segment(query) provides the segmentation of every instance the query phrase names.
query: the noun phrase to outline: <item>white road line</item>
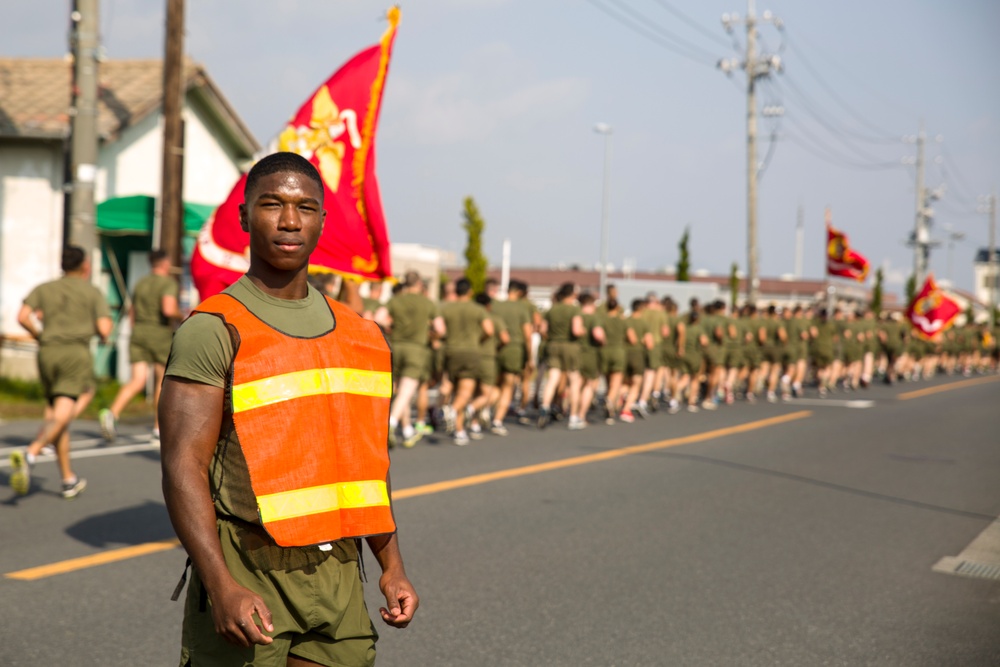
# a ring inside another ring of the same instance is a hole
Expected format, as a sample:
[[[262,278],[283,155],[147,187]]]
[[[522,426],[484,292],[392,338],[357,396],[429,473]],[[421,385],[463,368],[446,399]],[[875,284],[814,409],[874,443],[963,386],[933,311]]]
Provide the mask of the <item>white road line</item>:
[[[822,399],[818,398],[816,399],[793,399],[787,402],[790,404],[826,407],[839,407],[860,409],[864,409],[874,407],[876,401],[872,400],[840,400]]]
[[[146,442],[116,446],[71,450],[71,459],[78,459],[132,453],[137,452],[158,450],[160,446],[158,442],[149,441],[147,437]],[[0,451],[0,468],[10,468],[9,453],[20,448],[5,448],[6,451]],[[41,455],[35,460],[39,463],[55,461],[55,456],[49,455]]]

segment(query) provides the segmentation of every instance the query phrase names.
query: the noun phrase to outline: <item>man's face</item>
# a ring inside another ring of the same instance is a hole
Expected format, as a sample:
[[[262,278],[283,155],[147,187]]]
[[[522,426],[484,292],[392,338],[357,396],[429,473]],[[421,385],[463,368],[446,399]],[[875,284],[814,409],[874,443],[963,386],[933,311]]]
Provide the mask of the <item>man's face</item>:
[[[250,234],[251,261],[261,261],[278,270],[287,271],[297,270],[308,264],[308,259],[318,242],[326,215],[322,207],[323,192],[319,185],[306,175],[291,171],[275,173],[262,177],[247,195],[245,203],[240,206],[240,216],[242,229]]]

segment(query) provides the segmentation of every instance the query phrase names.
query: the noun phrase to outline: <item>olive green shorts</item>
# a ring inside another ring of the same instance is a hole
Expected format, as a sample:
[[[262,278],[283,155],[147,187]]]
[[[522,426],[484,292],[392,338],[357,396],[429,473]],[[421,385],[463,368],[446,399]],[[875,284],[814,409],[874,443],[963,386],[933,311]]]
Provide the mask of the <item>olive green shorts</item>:
[[[39,375],[45,396],[51,402],[56,396],[63,396],[75,399],[92,389],[96,386],[91,353],[86,345],[44,345],[40,347],[37,360]]]
[[[647,367],[646,362],[646,352],[645,348],[638,346],[626,348],[626,366],[625,371],[627,376],[631,377],[643,375]]]
[[[397,380],[404,377],[416,379],[422,383],[429,378],[430,365],[429,360],[430,351],[427,347],[418,343],[398,342],[392,346],[392,355],[393,375]]]
[[[488,356],[484,354],[481,358],[481,362],[480,371],[478,377],[479,382],[483,385],[492,387],[497,385],[498,371],[498,366],[496,356]]]
[[[377,634],[368,614],[359,570],[357,549],[353,540],[342,540],[332,544],[333,549],[324,553],[317,548],[287,549],[275,545],[265,536],[243,525],[220,520],[218,524],[222,551],[229,570],[237,583],[262,597],[272,615],[274,643],[243,648],[231,645],[215,632],[211,602],[197,573],[193,570],[186,598],[182,631],[181,667],[226,666],[285,667],[289,654],[330,667],[374,665]]]
[[[597,379],[600,374],[598,349],[587,346],[581,347],[579,372],[585,380],[590,380]]]
[[[549,368],[555,368],[567,372],[579,371],[580,362],[580,345],[575,342],[549,342],[546,346],[545,360]]]
[[[520,375],[523,371],[525,367],[525,348],[523,343],[513,343],[505,346],[499,351],[497,357],[499,368],[502,373],[510,373]]]
[[[456,381],[463,379],[470,379],[479,380],[482,367],[482,356],[480,352],[475,350],[454,350],[445,352],[445,368],[451,380]]]
[[[151,363],[165,365],[169,356],[172,340],[172,333],[170,329],[145,325],[137,325],[131,336],[129,346],[129,357],[131,363]]]
[[[708,365],[709,370],[724,366],[726,356],[726,351],[722,346],[711,342],[704,352],[704,358]]]
[[[656,370],[660,368],[664,365],[662,350],[659,345],[654,345],[653,348],[646,351],[646,365],[648,369]]]
[[[618,348],[602,348],[599,352],[599,360],[601,372],[606,375],[614,373],[622,373],[625,369],[625,352],[624,348],[616,347]]]
[[[694,377],[700,373],[703,361],[703,356],[695,352],[686,351],[684,357],[680,358],[680,371],[684,374]]]

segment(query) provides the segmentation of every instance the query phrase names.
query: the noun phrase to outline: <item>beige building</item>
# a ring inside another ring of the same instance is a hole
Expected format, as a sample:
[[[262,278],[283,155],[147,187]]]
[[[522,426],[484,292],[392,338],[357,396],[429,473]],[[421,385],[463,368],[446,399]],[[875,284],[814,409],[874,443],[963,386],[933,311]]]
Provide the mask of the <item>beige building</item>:
[[[35,285],[58,277],[64,226],[67,139],[69,135],[71,63],[68,59],[0,59],[0,375],[29,376],[34,375],[34,344],[15,321],[23,299]],[[161,185],[162,147],[161,92],[163,73],[160,60],[102,61],[99,66],[98,132],[100,138],[95,198],[97,202],[133,195],[158,197]],[[185,92],[183,108],[185,159],[182,194],[185,202],[214,206],[223,200],[260,146],[201,65],[187,61],[184,70]],[[103,274],[98,279],[106,291],[112,277]]]

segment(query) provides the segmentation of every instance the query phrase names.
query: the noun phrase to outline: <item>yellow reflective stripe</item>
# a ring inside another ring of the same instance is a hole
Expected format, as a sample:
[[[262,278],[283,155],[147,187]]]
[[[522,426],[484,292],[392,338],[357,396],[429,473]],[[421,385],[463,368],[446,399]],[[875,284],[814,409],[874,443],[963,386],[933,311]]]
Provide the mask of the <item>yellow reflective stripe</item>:
[[[262,522],[266,523],[308,515],[344,509],[352,509],[377,506],[389,506],[389,500],[386,483],[378,480],[372,481],[344,482],[305,488],[261,496],[257,499]]]
[[[342,393],[387,398],[391,396],[391,373],[347,368],[321,368],[294,372],[234,385],[232,392],[234,412],[241,412],[292,399],[316,395]]]

